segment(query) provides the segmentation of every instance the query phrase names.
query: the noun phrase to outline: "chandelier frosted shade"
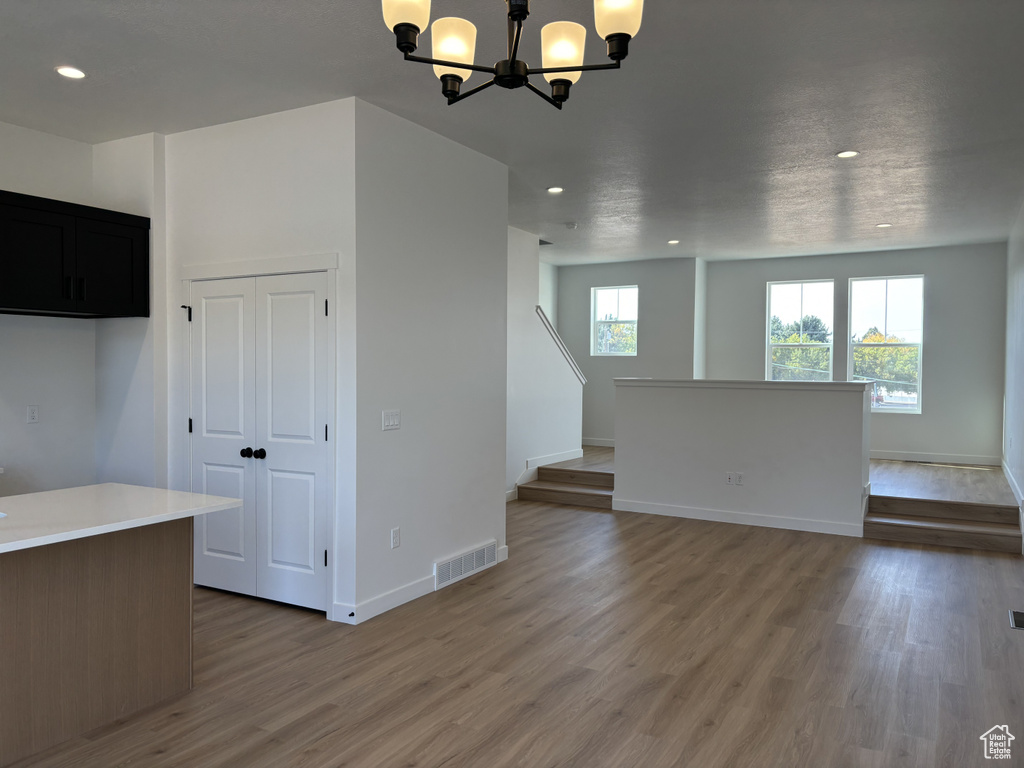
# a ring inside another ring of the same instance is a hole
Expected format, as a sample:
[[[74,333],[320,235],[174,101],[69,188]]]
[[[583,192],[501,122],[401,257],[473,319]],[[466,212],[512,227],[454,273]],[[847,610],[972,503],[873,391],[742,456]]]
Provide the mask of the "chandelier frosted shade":
[[[436,20],[431,27],[433,50],[433,57],[441,60],[472,65],[474,61],[477,29],[470,21],[456,17],[444,17]],[[438,65],[434,65],[434,71],[439,80],[446,75],[459,76],[464,83],[473,74],[470,70]]]
[[[542,51],[542,68],[580,67],[583,63],[586,37],[586,28],[574,22],[561,21],[547,24],[541,29]],[[573,84],[580,79],[581,71],[557,73],[545,73],[544,77],[549,83],[558,80],[566,80]]]
[[[643,0],[595,0],[595,25],[598,35],[604,39],[614,35],[624,34],[634,38],[640,29],[643,10]]]
[[[425,31],[429,23],[431,4],[430,0],[383,0],[382,4],[384,19],[387,27],[393,31],[398,24],[409,24],[417,27],[420,32]]]

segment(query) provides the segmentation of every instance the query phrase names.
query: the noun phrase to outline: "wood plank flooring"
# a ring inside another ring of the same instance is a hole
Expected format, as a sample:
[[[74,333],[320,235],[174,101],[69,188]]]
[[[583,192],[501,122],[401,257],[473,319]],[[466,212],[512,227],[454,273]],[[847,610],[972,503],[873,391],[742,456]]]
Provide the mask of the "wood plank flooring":
[[[584,455],[580,458],[557,463],[548,466],[559,468],[570,468],[606,472],[614,472],[614,448],[607,447],[583,446]]]
[[[1004,722],[1024,745],[1024,632],[1010,629],[1007,608],[1024,609],[1024,559],[1006,555],[864,541],[860,539],[514,501],[506,513],[511,560],[354,628],[327,622],[319,614],[202,589],[195,590],[195,689],[184,697],[20,764],[18,768],[149,768],[159,766],[237,766],[246,768],[622,766],[626,768],[889,768],[905,766],[961,768],[986,765],[979,735]]]
[[[1001,467],[961,466],[880,460],[870,460],[870,477],[873,495],[1016,506],[1017,502]]]

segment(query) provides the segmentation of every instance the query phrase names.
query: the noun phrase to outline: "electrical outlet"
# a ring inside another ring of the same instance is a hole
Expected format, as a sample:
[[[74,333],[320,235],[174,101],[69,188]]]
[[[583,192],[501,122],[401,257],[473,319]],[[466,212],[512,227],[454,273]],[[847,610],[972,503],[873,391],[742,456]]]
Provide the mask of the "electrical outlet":
[[[729,472],[727,473],[726,474],[726,484],[731,485],[735,484],[734,483],[734,473],[730,472]]]
[[[26,423],[39,423],[39,407],[35,405],[27,406],[26,417]]]
[[[382,431],[396,430],[400,429],[401,424],[400,419],[400,410],[390,410],[386,411],[382,411]]]
[[[395,528],[391,529],[391,547],[392,549],[400,547],[400,527]]]
[[[744,473],[740,472],[735,473],[735,485],[742,486],[743,484],[743,474]]]

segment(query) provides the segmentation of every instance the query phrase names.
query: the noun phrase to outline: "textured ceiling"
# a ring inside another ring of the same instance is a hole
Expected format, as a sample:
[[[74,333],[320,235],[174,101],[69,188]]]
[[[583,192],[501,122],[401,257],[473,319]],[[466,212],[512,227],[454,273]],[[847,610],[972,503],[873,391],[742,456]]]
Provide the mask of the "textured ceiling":
[[[430,67],[401,61],[375,0],[5,0],[0,6],[0,120],[93,143],[148,132],[170,133],[355,95],[495,158],[510,167],[510,223],[551,240],[543,258],[559,263],[699,255],[711,259],[791,255],[1004,240],[1024,195],[1024,3],[1014,0],[647,0],[643,26],[621,71],[585,74],[561,114],[528,92],[493,89],[452,107],[445,105]],[[433,16],[462,15],[480,27],[477,62],[491,64],[504,51],[503,1],[433,0]],[[592,29],[592,3],[585,0],[535,0],[522,52],[527,61],[539,65],[539,28],[557,18],[575,19]],[[84,82],[67,82],[52,72],[61,63],[72,63],[90,73]],[[603,43],[591,30],[587,61],[604,62]],[[833,153],[846,147],[862,151],[861,157],[841,162]],[[567,191],[556,199],[543,190],[556,183]]]

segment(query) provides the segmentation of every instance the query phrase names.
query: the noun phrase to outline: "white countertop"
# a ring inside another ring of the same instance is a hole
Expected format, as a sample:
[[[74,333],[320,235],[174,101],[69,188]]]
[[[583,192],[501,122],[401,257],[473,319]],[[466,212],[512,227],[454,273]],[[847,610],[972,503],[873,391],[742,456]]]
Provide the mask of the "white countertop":
[[[238,499],[120,484],[103,484],[5,497],[0,497],[0,554],[25,549],[240,507],[243,502]]]

